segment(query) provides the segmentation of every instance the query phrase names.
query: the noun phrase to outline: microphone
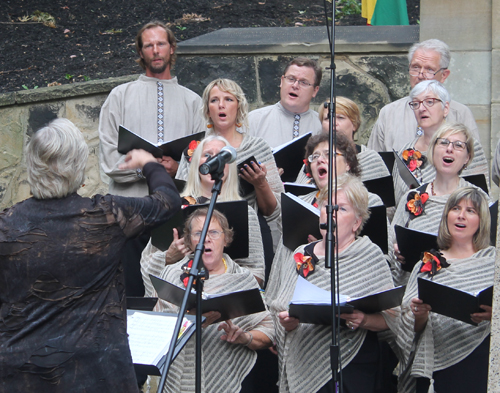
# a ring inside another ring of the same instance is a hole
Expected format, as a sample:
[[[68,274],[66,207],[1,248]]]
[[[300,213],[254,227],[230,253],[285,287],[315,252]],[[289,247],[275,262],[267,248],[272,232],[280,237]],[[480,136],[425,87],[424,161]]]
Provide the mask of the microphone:
[[[226,146],[221,149],[219,153],[212,157],[199,167],[199,172],[204,175],[213,173],[218,172],[222,172],[224,167],[226,163],[231,163],[236,160],[237,154],[235,148],[231,146]]]

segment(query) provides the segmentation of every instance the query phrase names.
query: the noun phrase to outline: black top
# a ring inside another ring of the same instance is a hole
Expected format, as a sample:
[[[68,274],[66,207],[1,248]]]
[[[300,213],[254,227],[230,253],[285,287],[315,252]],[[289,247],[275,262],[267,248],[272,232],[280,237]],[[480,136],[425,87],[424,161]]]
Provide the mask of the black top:
[[[131,198],[108,195],[97,195],[90,199],[81,197],[75,193],[64,198],[42,200],[30,198],[0,213],[0,391],[67,392],[138,392],[126,332],[126,308],[120,252],[126,240],[168,220],[180,208],[180,199],[173,182],[159,163],[148,163],[143,170],[152,194],[142,198]]]

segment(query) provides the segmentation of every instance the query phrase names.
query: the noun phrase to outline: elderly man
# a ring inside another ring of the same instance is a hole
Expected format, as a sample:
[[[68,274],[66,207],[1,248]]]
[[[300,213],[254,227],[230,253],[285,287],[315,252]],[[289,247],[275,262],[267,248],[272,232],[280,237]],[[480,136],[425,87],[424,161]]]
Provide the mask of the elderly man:
[[[418,134],[418,127],[413,110],[409,107],[410,97],[405,97],[383,107],[373,128],[368,143],[368,147],[377,151],[399,151],[405,143],[412,141]],[[448,67],[450,62],[450,51],[448,45],[436,38],[412,45],[408,54],[411,89],[420,82],[429,79],[437,80],[442,83],[447,79],[450,74]],[[446,120],[451,123],[464,123],[469,129],[475,138],[479,140],[478,129],[471,111],[464,105],[452,100],[450,104],[450,109]]]
[[[263,138],[272,147],[278,146],[308,132],[319,133],[321,129],[318,113],[310,108],[310,102],[317,95],[322,76],[322,72],[316,61],[299,56],[288,63],[281,78],[280,89],[280,101],[274,105],[265,107],[252,111],[249,115],[249,134]]]
[[[118,130],[120,124],[155,144],[165,142],[204,130],[204,124],[201,114],[201,98],[194,92],[178,84],[176,77],[172,77],[171,70],[175,62],[176,40],[172,31],[159,21],[153,21],[142,27],[136,37],[136,50],[140,57],[137,62],[146,72],[135,81],[121,85],[113,89],[101,109],[99,131],[101,145],[100,161],[103,172],[110,177],[109,191],[114,194],[137,197],[147,195],[148,191],[146,182],[140,173],[117,169],[125,156],[117,152]],[[171,176],[175,175],[178,164],[172,158],[164,156],[162,162]]]
[[[148,195],[148,186],[141,171],[119,170],[119,166],[126,157],[117,151],[118,137],[118,127],[122,125],[155,144],[169,141],[204,129],[204,123],[201,114],[202,99],[194,92],[178,84],[176,77],[172,77],[171,70],[175,62],[176,40],[172,31],[159,21],[153,21],[142,27],[136,37],[136,49],[140,58],[136,61],[145,71],[145,75],[141,75],[137,81],[124,84],[113,89],[101,109],[99,128],[100,144],[100,164],[103,171],[110,179],[108,191],[112,194],[135,197],[142,197]],[[145,234],[138,239],[129,240],[121,251],[121,258],[125,274],[126,295],[131,296],[144,296],[144,287],[140,271],[140,261],[141,253],[149,239],[149,234]],[[161,163],[173,178],[177,170],[178,163],[170,157],[164,156]]]

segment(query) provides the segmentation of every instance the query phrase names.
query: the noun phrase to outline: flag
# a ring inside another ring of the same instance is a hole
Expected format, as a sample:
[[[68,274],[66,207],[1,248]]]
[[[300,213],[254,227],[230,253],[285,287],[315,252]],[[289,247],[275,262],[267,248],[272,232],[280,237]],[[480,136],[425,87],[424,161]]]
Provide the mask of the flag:
[[[371,24],[375,26],[390,25],[409,25],[408,13],[407,11],[406,0],[377,0],[373,14],[371,20]]]

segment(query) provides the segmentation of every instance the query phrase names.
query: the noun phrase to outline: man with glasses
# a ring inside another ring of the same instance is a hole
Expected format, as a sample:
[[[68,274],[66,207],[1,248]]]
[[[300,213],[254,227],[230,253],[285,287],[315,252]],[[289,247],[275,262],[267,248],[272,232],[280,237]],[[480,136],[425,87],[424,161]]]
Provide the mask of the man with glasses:
[[[368,147],[377,151],[399,151],[405,143],[412,141],[416,136],[418,126],[412,108],[407,104],[411,101],[409,97],[405,97],[383,107],[373,128],[368,143]],[[448,67],[450,62],[450,51],[448,45],[438,39],[431,39],[413,45],[409,51],[409,71],[411,88],[425,80],[436,80],[442,83],[447,79],[450,74]],[[479,134],[475,120],[469,108],[464,105],[452,100],[447,118],[448,123],[464,123],[473,134],[475,138],[479,140]]]
[[[249,134],[263,138],[271,147],[276,147],[308,132],[315,134],[321,132],[321,124],[318,113],[310,108],[310,102],[317,95],[322,76],[322,72],[316,61],[299,56],[288,63],[281,77],[280,86],[280,101],[274,105],[265,107],[252,111],[249,115]]]

